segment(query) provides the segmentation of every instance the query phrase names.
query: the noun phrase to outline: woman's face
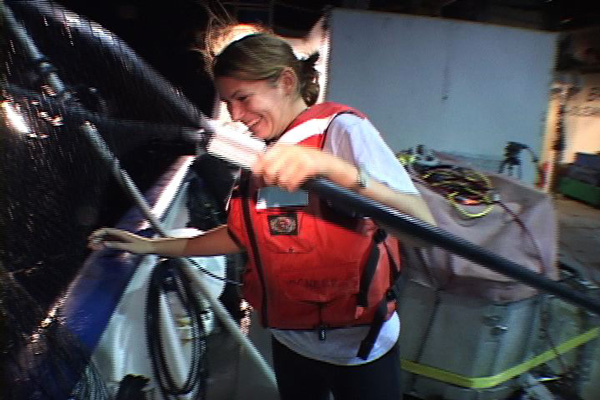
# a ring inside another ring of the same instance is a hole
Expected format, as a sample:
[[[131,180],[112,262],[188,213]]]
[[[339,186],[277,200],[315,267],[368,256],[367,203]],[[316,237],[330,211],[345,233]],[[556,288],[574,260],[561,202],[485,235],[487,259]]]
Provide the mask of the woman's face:
[[[218,77],[215,82],[220,99],[225,102],[232,119],[244,123],[254,135],[264,140],[277,139],[296,116],[293,112],[291,91],[283,78],[273,83],[267,80],[252,81],[226,77]]]

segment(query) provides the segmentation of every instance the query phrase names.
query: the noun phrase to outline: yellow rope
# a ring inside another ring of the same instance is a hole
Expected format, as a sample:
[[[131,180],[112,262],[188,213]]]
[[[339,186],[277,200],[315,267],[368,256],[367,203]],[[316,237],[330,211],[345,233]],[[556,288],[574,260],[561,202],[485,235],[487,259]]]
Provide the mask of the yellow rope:
[[[471,218],[477,218],[482,217],[486,215],[493,210],[494,204],[490,202],[490,203],[485,202],[486,208],[482,211],[478,213],[472,213],[468,212],[458,204],[458,203],[454,198],[459,192],[455,192],[450,194],[446,197],[452,206],[461,214],[466,217]],[[487,198],[490,196],[486,195],[485,197]]]
[[[556,347],[534,357],[524,362],[499,373],[491,376],[472,378],[437,368],[402,359],[401,364],[402,368],[409,372],[458,386],[476,389],[482,389],[494,387],[550,360],[596,338],[600,335],[600,328],[596,327],[565,342]]]

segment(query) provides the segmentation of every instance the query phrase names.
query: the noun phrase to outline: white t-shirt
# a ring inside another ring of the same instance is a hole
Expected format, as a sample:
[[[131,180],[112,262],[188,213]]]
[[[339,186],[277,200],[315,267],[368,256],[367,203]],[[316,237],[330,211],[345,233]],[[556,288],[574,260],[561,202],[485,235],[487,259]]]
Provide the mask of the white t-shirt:
[[[330,125],[325,143],[324,150],[346,160],[355,165],[362,165],[366,170],[372,179],[379,181],[399,192],[418,195],[418,191],[404,168],[384,141],[375,127],[367,120],[352,114],[341,114],[334,119]],[[400,330],[400,322],[396,312],[383,326],[368,359],[364,360],[355,356],[362,341],[366,336],[371,326],[360,326],[348,328],[331,329],[326,331],[326,340],[320,341],[316,331],[304,331],[271,329],[274,337],[283,344],[294,351],[306,357],[338,365],[353,365],[362,364],[377,359],[389,351],[397,341]]]

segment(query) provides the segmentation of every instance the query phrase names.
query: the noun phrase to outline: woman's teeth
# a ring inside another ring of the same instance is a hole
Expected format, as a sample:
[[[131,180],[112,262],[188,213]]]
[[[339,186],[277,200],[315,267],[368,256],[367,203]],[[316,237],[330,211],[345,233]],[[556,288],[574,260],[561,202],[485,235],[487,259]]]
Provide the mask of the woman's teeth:
[[[260,118],[258,118],[254,120],[246,124],[246,125],[249,129],[253,127],[255,125],[260,121]]]

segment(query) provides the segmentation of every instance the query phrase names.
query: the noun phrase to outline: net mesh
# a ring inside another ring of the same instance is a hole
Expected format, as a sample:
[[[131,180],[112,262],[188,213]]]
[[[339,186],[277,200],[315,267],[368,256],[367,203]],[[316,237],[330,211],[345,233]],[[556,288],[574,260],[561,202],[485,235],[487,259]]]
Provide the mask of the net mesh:
[[[90,352],[70,330],[65,323],[61,308],[69,287],[87,257],[86,238],[93,229],[101,225],[112,225],[132,204],[111,174],[108,167],[89,141],[81,127],[83,121],[91,118],[106,143],[141,190],[146,190],[177,157],[194,151],[191,145],[180,140],[174,127],[193,127],[199,116],[194,106],[135,55],[132,50],[117,37],[99,26],[55,4],[43,1],[9,1],[2,5],[4,38],[2,45],[2,119],[0,126],[0,369],[3,399],[36,399],[59,398],[108,399],[106,389],[90,361]],[[14,17],[44,57],[34,57],[6,19],[7,11]],[[60,92],[45,79],[53,72],[64,85],[65,92]],[[148,127],[166,127],[156,133]]]

